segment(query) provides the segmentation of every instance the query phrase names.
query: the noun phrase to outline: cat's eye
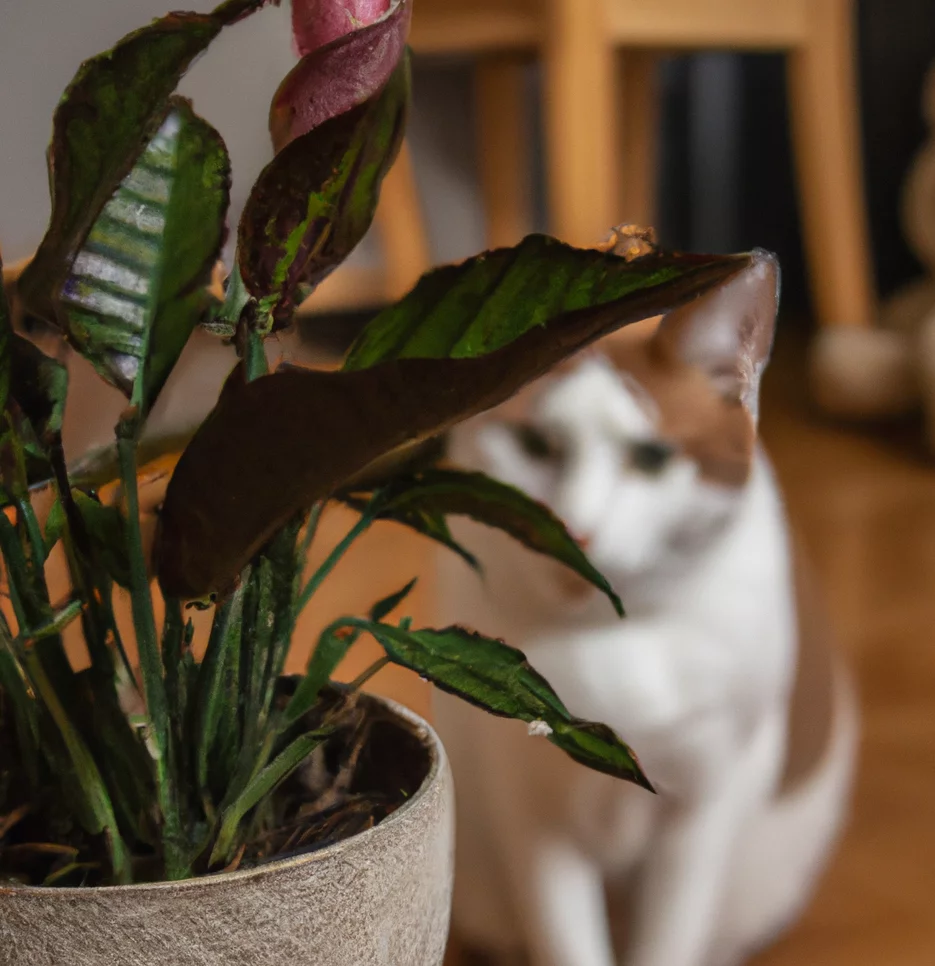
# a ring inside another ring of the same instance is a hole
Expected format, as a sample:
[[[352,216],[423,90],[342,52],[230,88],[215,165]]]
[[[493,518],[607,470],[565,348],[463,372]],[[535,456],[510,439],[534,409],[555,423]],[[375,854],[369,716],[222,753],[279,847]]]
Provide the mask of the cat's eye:
[[[511,428],[521,449],[529,458],[537,460],[555,460],[559,458],[560,454],[558,447],[540,430],[529,424],[514,424]]]
[[[630,445],[628,452],[629,464],[636,470],[647,475],[657,475],[663,471],[675,452],[675,448],[666,443],[655,441],[642,441]]]

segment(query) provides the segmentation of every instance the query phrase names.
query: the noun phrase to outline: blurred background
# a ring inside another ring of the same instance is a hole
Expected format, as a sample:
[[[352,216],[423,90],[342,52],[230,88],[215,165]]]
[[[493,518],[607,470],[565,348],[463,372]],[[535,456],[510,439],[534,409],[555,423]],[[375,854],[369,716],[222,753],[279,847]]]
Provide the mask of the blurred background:
[[[415,108],[407,151],[391,176],[376,227],[354,258],[309,301],[299,332],[271,350],[298,361],[334,360],[375,307],[407,289],[423,269],[541,229],[589,245],[617,222],[653,222],[665,247],[724,252],[761,246],[779,253],[785,278],[777,348],[766,381],[761,429],[786,493],[793,523],[813,556],[840,640],[860,674],[865,718],[862,766],[851,827],[809,913],[790,935],[755,961],[764,966],[928,966],[935,961],[935,921],[929,907],[935,888],[935,464],[924,406],[935,366],[926,365],[927,282],[935,278],[935,255],[924,241],[935,234],[935,140],[923,107],[924,80],[935,59],[935,0],[744,0],[415,0]],[[27,258],[43,234],[49,209],[43,152],[56,99],[80,61],[165,9],[162,0],[0,0],[0,245],[8,268]],[[270,157],[266,120],[269,98],[294,59],[285,6],[226,34],[193,69],[181,88],[226,138],[234,164],[234,220],[256,175]],[[415,618],[432,613],[431,550],[388,524],[354,548],[307,613],[293,667],[300,667],[315,630],[338,611],[357,611],[419,572],[424,575],[413,604]],[[231,361],[228,351],[206,338],[195,341],[159,415],[161,430],[195,420],[206,411]],[[78,366],[81,391],[68,414],[67,442],[73,454],[107,439],[122,404]],[[378,675],[373,687],[430,714],[427,687],[398,668]],[[326,519],[325,536],[340,534],[348,519],[337,511]],[[373,658],[361,648],[346,671],[351,676]],[[927,115],[935,124],[935,87]]]

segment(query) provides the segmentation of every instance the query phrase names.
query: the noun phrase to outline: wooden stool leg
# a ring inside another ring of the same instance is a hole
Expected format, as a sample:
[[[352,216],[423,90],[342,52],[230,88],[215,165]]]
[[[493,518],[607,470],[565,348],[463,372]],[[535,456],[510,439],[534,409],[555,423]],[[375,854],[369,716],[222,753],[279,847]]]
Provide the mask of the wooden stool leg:
[[[487,244],[491,249],[517,244],[530,229],[532,221],[530,142],[531,135],[526,108],[524,60],[512,57],[490,57],[480,59],[475,70],[475,103],[477,118],[478,158],[482,192],[487,228]]]
[[[385,297],[393,302],[403,296],[432,265],[431,252],[422,211],[408,142],[404,142],[398,158],[383,182],[380,200],[374,220],[381,242],[385,276]]]
[[[657,55],[647,51],[627,50],[619,60],[622,112],[620,121],[621,137],[620,165],[622,172],[620,211],[622,218],[628,222],[648,226],[655,225],[656,211],[659,119]]]
[[[619,219],[616,197],[615,130],[615,88],[614,53],[604,18],[604,4],[597,0],[549,0],[543,66],[543,106],[551,231],[567,242],[581,246],[592,246],[602,240]]]
[[[854,43],[853,6],[850,0],[812,0],[808,7],[812,22],[808,41],[789,55],[788,74],[791,112],[805,243],[817,318],[821,325],[870,326],[873,320],[874,296],[862,177]]]

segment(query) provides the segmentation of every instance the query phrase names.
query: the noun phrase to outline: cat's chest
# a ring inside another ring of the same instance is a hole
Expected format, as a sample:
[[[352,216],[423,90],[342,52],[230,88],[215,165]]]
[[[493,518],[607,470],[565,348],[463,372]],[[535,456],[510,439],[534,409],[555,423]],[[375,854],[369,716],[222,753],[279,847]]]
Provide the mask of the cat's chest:
[[[657,775],[673,775],[692,783],[703,781],[706,772],[717,769],[726,750],[743,744],[762,709],[782,703],[792,661],[792,645],[775,625],[708,621],[685,614],[669,614],[654,620],[635,617],[603,626],[558,632],[553,629],[530,633],[522,645],[532,663],[553,683],[575,715],[607,722],[632,743]]]

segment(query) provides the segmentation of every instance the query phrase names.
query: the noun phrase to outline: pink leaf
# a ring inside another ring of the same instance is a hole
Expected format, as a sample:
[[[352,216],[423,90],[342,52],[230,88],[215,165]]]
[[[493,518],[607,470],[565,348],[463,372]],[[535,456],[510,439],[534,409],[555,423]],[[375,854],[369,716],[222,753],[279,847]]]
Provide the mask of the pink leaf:
[[[309,10],[327,8],[334,23],[334,11],[338,11],[347,19],[349,8],[372,12],[381,6],[386,11],[369,25],[343,32],[323,46],[316,47],[301,60],[286,77],[274,96],[270,113],[270,129],[274,146],[278,152],[291,141],[323,123],[365,102],[386,84],[399,62],[405,49],[411,17],[411,0],[300,0],[294,0],[293,17],[300,6]],[[325,36],[323,28],[316,32],[317,37]]]
[[[292,0],[292,21],[294,38],[299,55],[303,56],[361,27],[368,26],[383,17],[394,4],[391,0]]]

